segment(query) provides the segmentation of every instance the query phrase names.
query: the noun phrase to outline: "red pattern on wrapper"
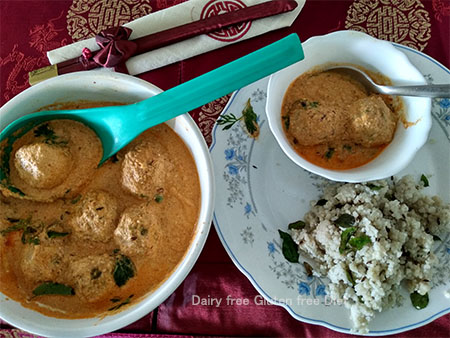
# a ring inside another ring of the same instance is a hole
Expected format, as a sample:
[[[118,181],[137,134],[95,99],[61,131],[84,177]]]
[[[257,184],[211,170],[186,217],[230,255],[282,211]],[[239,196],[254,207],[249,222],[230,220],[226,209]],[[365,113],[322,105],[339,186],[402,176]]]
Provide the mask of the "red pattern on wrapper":
[[[247,7],[235,7],[235,10],[214,12],[210,15],[201,19],[154,33],[142,36],[131,41],[127,41],[131,33],[130,29],[123,27],[108,28],[95,36],[95,41],[100,47],[100,51],[93,52],[94,58],[88,57],[84,54],[68,60],[57,62],[56,67],[59,75],[77,71],[88,70],[101,66],[106,67],[114,67],[116,71],[128,72],[124,63],[130,56],[137,56],[153,50],[179,42],[202,34],[227,32],[228,30],[232,31],[254,20],[294,10],[298,5],[295,0],[273,0],[275,1],[264,2]],[[45,76],[38,79],[34,78],[34,73],[29,76],[32,83],[44,80]],[[231,42],[243,36],[241,34],[227,41]],[[38,70],[37,74],[43,74]],[[134,75],[139,74],[133,71]]]
[[[63,25],[64,13],[61,9],[56,6],[52,8],[52,14],[48,16],[47,22],[43,23],[41,19],[36,18],[32,20],[27,21],[28,25],[19,25],[19,27],[8,24],[9,20],[21,20],[21,15],[26,14],[14,6],[10,9],[13,1],[0,1],[0,13],[8,13],[8,16],[2,16],[0,23],[0,82],[0,104],[2,105],[16,95],[22,91],[29,87],[28,76],[28,72],[41,67],[49,65],[46,55],[47,50],[58,48],[67,44],[70,38],[64,35],[65,30]],[[39,12],[31,9],[28,14]]]
[[[225,12],[230,12],[247,7],[244,3],[238,0],[210,0],[203,8],[200,18],[203,19],[213,16],[216,16],[224,13]],[[238,40],[247,33],[251,26],[251,22],[249,21],[227,28],[226,28],[207,34],[212,38],[220,41],[227,42],[236,41]]]

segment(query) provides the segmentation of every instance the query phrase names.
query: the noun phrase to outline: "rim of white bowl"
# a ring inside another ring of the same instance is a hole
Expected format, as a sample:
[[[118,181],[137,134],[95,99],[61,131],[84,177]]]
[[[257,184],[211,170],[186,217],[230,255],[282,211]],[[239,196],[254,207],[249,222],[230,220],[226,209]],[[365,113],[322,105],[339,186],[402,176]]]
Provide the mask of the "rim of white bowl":
[[[201,186],[202,204],[198,219],[197,229],[190,246],[183,259],[169,277],[156,289],[147,295],[142,297],[138,303],[114,315],[82,319],[62,319],[46,316],[28,308],[0,293],[0,318],[15,327],[34,334],[52,337],[85,337],[108,333],[129,325],[152,311],[169,297],[184,280],[196,262],[203,248],[209,233],[213,214],[215,195],[215,184],[211,157],[202,133],[190,115],[186,113],[174,119],[181,122],[181,128],[192,130],[196,139],[195,150],[187,144],[196,162]],[[8,113],[21,101],[35,99],[36,92],[40,92],[62,83],[82,81],[87,84],[94,85],[101,81],[116,82],[124,88],[138,87],[151,96],[163,91],[150,83],[138,78],[123,74],[98,70],[94,71],[66,74],[42,82],[24,91],[13,98],[0,108],[0,128],[3,129],[10,121],[1,117]],[[54,102],[45,102],[43,106]],[[197,161],[200,157],[204,161]]]
[[[344,30],[310,38],[302,44],[305,54],[305,60],[300,61],[270,76],[268,84],[266,111],[269,127],[282,151],[295,163],[304,169],[333,181],[350,182],[361,182],[386,178],[396,174],[406,167],[414,157],[417,152],[427,141],[432,122],[431,115],[431,98],[402,98],[406,105],[413,105],[413,102],[420,102],[423,106],[424,113],[420,118],[421,132],[414,135],[414,146],[409,148],[410,152],[399,157],[399,161],[391,162],[382,170],[376,168],[390,154],[398,147],[397,143],[391,142],[378,157],[365,165],[353,169],[343,170],[330,170],[313,164],[303,158],[293,149],[284,133],[281,123],[280,113],[282,99],[273,98],[276,96],[271,89],[276,81],[283,82],[283,89],[278,90],[284,94],[289,84],[303,72],[321,64],[313,62],[311,66],[299,73],[295,70],[306,62],[310,48],[316,48],[317,44],[322,44],[342,42],[347,43],[352,42],[377,44],[380,49],[388,50],[391,60],[395,58],[395,64],[400,63],[409,68],[409,75],[415,84],[426,84],[425,78],[409,60],[405,54],[396,48],[388,41],[377,39],[367,34],[356,31]],[[372,65],[360,61],[360,65],[370,70],[383,73]],[[405,80],[393,78],[391,73],[390,78],[394,84],[405,84]],[[290,74],[290,80],[278,81],[282,74]],[[398,123],[395,137],[402,132],[402,124]],[[345,61],[328,60],[329,63],[345,63]],[[394,68],[390,64],[388,68]]]

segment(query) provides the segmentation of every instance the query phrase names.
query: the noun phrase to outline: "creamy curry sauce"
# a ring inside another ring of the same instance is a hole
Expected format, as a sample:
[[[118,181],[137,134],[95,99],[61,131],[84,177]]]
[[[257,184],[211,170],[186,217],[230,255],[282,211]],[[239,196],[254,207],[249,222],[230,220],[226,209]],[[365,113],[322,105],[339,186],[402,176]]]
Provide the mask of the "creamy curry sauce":
[[[37,126],[15,142],[10,160],[10,185],[17,186],[24,194],[19,195],[2,185],[0,197],[0,292],[28,307],[50,316],[65,318],[85,318],[121,310],[160,285],[178,265],[186,253],[194,236],[200,203],[200,185],[195,163],[187,147],[171,128],[164,124],[149,129],[107,162],[97,168],[102,155],[101,143],[90,129],[77,122],[68,120],[55,120]],[[94,104],[82,104],[86,108]],[[61,108],[75,108],[70,105]]]
[[[324,168],[341,170],[355,168],[363,165],[377,157],[391,141],[395,132],[400,110],[400,102],[390,97],[367,93],[363,86],[349,75],[334,71],[311,71],[300,76],[290,85],[283,99],[281,117],[285,133],[296,152],[310,162]],[[366,71],[380,83],[384,84],[389,81],[381,76]]]

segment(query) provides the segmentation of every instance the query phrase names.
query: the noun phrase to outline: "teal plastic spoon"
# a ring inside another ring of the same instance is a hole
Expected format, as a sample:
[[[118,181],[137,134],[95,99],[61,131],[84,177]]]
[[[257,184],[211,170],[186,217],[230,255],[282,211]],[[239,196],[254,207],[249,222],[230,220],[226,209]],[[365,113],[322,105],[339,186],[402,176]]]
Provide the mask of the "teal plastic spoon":
[[[20,129],[25,130],[45,121],[56,119],[72,119],[82,122],[94,130],[102,142],[103,154],[102,163],[125,146],[143,131],[154,126],[194,109],[243,87],[303,59],[304,55],[299,38],[296,34],[292,34],[280,40],[236,60],[159,94],[134,104],[119,106],[112,106],[75,110],[43,111],[26,115],[9,124],[0,134],[0,142],[8,138]]]

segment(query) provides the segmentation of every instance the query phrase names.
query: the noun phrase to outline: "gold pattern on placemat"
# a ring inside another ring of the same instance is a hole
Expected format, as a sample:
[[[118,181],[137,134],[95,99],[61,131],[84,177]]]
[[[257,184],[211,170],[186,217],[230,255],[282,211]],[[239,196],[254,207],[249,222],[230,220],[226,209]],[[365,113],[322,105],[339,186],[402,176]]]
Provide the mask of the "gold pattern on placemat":
[[[0,337],[3,338],[38,338],[41,337],[27,332],[16,329],[11,329],[9,330],[0,330]]]
[[[350,6],[347,12],[347,16],[345,22],[345,28],[364,32],[377,38],[402,44],[421,51],[426,47],[431,36],[431,32],[430,15],[420,0],[355,0]]]
[[[67,14],[67,26],[68,32],[74,41],[81,40],[92,37],[104,29],[121,25],[151,13],[152,9],[150,4],[150,0],[73,0],[72,4]]]
[[[4,103],[22,91],[29,87],[28,78],[28,72],[42,67],[48,64],[46,53],[49,50],[58,48],[68,43],[67,38],[63,37],[64,28],[60,28],[59,20],[64,20],[64,11],[57,16],[48,20],[48,22],[30,27],[28,38],[24,35],[23,39],[17,41],[13,46],[9,53],[4,52],[3,57],[0,56],[0,70],[7,78],[0,94],[0,104]]]

